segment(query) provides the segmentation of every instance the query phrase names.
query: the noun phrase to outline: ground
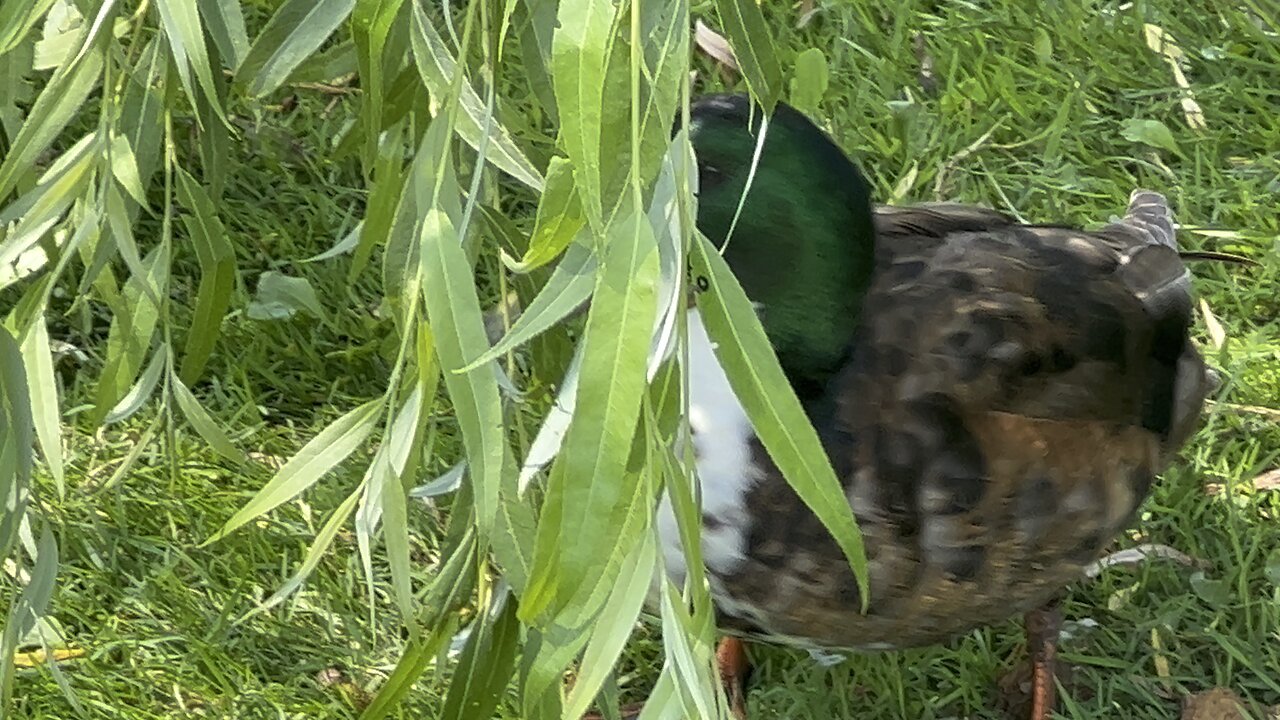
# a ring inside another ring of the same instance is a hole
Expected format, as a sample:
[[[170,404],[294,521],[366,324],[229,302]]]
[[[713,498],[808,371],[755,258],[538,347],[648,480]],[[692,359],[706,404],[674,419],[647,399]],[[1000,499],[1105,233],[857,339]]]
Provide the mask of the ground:
[[[1116,548],[1147,542],[1171,546],[1199,562],[1199,567],[1163,560],[1113,569],[1069,589],[1064,607],[1072,634],[1062,647],[1081,687],[1060,702],[1059,713],[1070,718],[1173,718],[1188,694],[1222,685],[1263,706],[1280,702],[1280,494],[1252,481],[1280,464],[1280,154],[1278,21],[1258,3],[1167,0],[1024,3],[970,2],[843,3],[819,1],[815,16],[797,28],[806,4],[766,4],[785,58],[812,46],[827,55],[830,83],[816,110],[827,129],[867,167],[881,199],[979,201],[1035,221],[1103,222],[1119,212],[1136,183],[1167,193],[1182,224],[1186,247],[1246,253],[1263,266],[1246,270],[1195,263],[1196,286],[1222,330],[1202,315],[1196,337],[1226,380],[1200,431],[1158,485],[1133,531]],[[60,666],[86,717],[353,717],[362,692],[383,680],[403,647],[389,589],[380,584],[377,607],[367,607],[353,535],[344,531],[303,592],[271,611],[236,622],[290,576],[322,521],[359,478],[363,464],[350,461],[304,496],[218,543],[200,546],[267,479],[272,458],[287,457],[333,418],[381,392],[388,369],[388,322],[377,315],[377,271],[368,272],[348,291],[346,258],[298,265],[348,232],[365,201],[356,164],[332,159],[331,141],[358,106],[353,97],[297,89],[295,103],[235,107],[244,128],[221,213],[237,246],[242,285],[208,374],[194,391],[262,467],[245,472],[217,458],[192,433],[178,432],[173,456],[158,439],[122,478],[112,473],[155,416],[155,408],[100,432],[86,431],[77,412],[90,398],[99,359],[89,318],[65,318],[51,333],[84,349],[86,360],[62,359],[70,466],[65,500],[42,478],[44,509],[61,525],[61,578],[51,615],[82,655]],[[999,718],[998,678],[1021,656],[1019,626],[1011,622],[923,651],[857,657],[825,670],[800,653],[756,647],[751,711],[761,718]],[[252,320],[244,312],[259,274],[282,263],[314,283],[333,322]],[[75,716],[47,665],[19,674],[16,718]],[[641,698],[656,678],[662,649],[655,628],[640,629],[624,656],[619,681],[626,699]],[[438,515],[426,505],[411,510],[416,571],[425,580],[434,568]],[[403,717],[436,718],[449,672],[428,671],[403,709]],[[1158,30],[1177,42],[1197,108],[1188,107],[1167,58],[1148,44]],[[459,457],[451,423],[443,422],[429,472],[442,472]],[[700,87],[720,87],[725,75],[703,56],[698,61]],[[500,716],[518,718],[518,705],[508,699]],[[519,108],[520,85],[506,89]]]

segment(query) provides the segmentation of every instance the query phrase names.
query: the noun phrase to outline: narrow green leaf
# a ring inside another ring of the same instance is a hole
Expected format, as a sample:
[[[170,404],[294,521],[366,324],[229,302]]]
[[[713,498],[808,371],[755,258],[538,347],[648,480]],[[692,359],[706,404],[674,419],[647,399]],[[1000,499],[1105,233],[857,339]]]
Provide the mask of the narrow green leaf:
[[[536,191],[542,191],[544,184],[543,177],[517,144],[508,130],[491,117],[486,123],[486,104],[468,81],[462,78],[455,132],[473,148],[479,148],[487,127],[487,160],[497,167]],[[419,4],[415,2],[411,38],[414,56],[422,80],[437,101],[442,101],[446,98],[457,74],[462,71]]]
[[[688,716],[701,718],[726,717],[726,713],[714,710],[707,702],[707,698],[723,697],[723,691],[718,692],[710,659],[713,651],[706,633],[699,633],[693,618],[689,614],[679,592],[669,580],[664,579],[661,583],[661,595],[660,608],[662,620],[664,647],[677,694]]]
[[[557,125],[558,114],[550,70],[552,38],[556,23],[557,0],[526,0],[517,4],[517,25],[520,29],[520,46],[522,63],[532,90],[542,108]]]
[[[32,446],[35,439],[35,431],[27,377],[19,344],[4,326],[0,326],[0,503],[0,558],[8,558],[18,537],[29,499],[28,490],[33,464]],[[11,660],[11,656],[0,657],[0,667],[4,667]]]
[[[236,463],[245,464],[248,460],[244,453],[237,448],[226,433],[208,413],[176,374],[170,378],[177,403],[183,414],[204,441],[218,454]]]
[[[533,561],[533,552],[536,534],[536,521],[533,510],[527,500],[521,498],[516,488],[513,469],[506,469],[504,473],[504,480],[500,493],[498,519],[492,544],[495,558],[503,571],[503,577],[512,587],[518,596],[522,596],[527,585]],[[503,460],[508,464],[514,463],[509,453]]]
[[[117,248],[133,276],[138,277],[145,277],[148,273],[142,260],[132,229],[132,223],[124,200],[116,184],[108,184],[105,201],[107,225]],[[153,305],[159,306],[159,298],[150,286],[145,283],[139,286]]]
[[[505,447],[501,404],[495,374],[489,371],[461,372],[470,357],[481,355],[488,345],[471,268],[454,227],[446,213],[433,208],[426,212],[420,235],[424,291],[428,318],[435,336],[435,346],[447,389],[461,428],[475,490],[476,518],[481,537],[487,539],[491,534],[496,515]]]
[[[227,521],[204,545],[217,541],[255,518],[288,501],[307,489],[363,444],[375,427],[384,402],[379,398],[353,409],[326,427],[293,456],[259,492]]]
[[[194,383],[202,373],[220,334],[221,323],[230,304],[236,281],[235,250],[225,236],[225,232],[211,199],[191,176],[179,167],[177,171],[179,200],[190,213],[183,216],[183,221],[194,247],[200,270],[200,277],[194,310],[183,353],[181,376],[184,382]]]
[[[187,95],[194,102],[198,99],[191,73],[195,73],[195,78],[219,120],[226,125],[227,120],[219,103],[209,56],[205,43],[204,31],[195,0],[155,0],[162,21],[166,39],[173,57],[175,66]]]
[[[396,126],[387,132],[379,148],[379,154],[372,173],[372,185],[370,189],[363,222],[348,275],[348,282],[353,282],[364,270],[375,246],[380,243],[389,245],[399,214],[399,207],[410,172],[410,168],[404,165],[402,144],[403,126]],[[401,232],[402,239],[412,240],[412,232]]]
[[[239,625],[251,618],[274,607],[303,585],[324,557],[339,531],[350,516],[360,495],[360,491],[356,490],[350,494],[328,519],[317,534],[295,573],[270,597],[236,620],[232,625]]]
[[[786,378],[748,298],[722,257],[705,237],[697,233],[690,257],[692,270],[697,280],[695,287],[704,286],[708,289],[697,297],[697,308],[734,392],[741,401],[759,439],[797,494],[812,510],[842,548],[859,583],[864,611],[868,601],[867,563],[862,538],[850,506],[811,422]]]
[[[61,427],[60,408],[52,355],[45,316],[41,314],[32,324],[22,344],[22,352],[30,395],[30,407],[35,430],[43,456],[56,485],[59,497],[63,497],[65,493],[65,478],[60,431]]]
[[[515,662],[521,630],[517,617],[515,596],[504,590],[495,602],[496,607],[474,623],[460,656],[444,702],[441,717],[463,720],[490,720],[503,697],[504,691],[515,669]]]
[[[54,592],[59,564],[57,542],[47,524],[42,531],[36,547],[35,565],[31,572],[29,581],[13,606],[0,640],[0,687],[0,707],[10,708],[13,659],[18,639],[28,634],[40,617],[44,615]]]
[[[611,0],[562,0],[558,12],[559,25],[552,39],[552,72],[556,100],[561,122],[561,141],[572,163],[578,194],[593,225],[600,226],[603,216],[603,187],[604,177],[601,142],[604,123],[605,87],[604,83],[610,52],[612,32],[616,11]]]
[[[534,229],[528,250],[520,262],[511,268],[517,272],[527,272],[552,261],[566,249],[585,223],[573,183],[573,168],[565,158],[554,157],[548,167],[546,188],[540,199]]]
[[[170,263],[167,243],[161,243],[142,263],[145,275],[132,275],[125,287],[122,304],[115,308],[107,343],[107,358],[96,389],[93,419],[99,423],[124,395],[137,375],[155,332],[159,316],[159,309],[152,299],[163,295],[167,286]]]
[[[548,504],[557,496],[567,510],[557,523],[548,522],[545,515],[539,523],[534,575],[521,609],[526,621],[539,616],[554,601],[556,613],[598,571],[604,557],[600,550],[616,547],[621,528],[612,522],[615,513],[632,495],[623,483],[646,381],[647,356],[655,320],[658,259],[656,240],[647,218],[635,210],[611,224],[606,253],[588,317],[584,341],[585,350],[575,412],[556,464],[565,470],[551,475]],[[549,538],[561,538],[557,552],[547,552],[556,545]]]
[[[0,5],[0,56],[10,53],[24,39],[30,31],[45,15],[56,0],[36,0],[32,2],[10,2]]]
[[[357,0],[351,14],[351,33],[356,51],[362,90],[361,102],[365,125],[370,131],[366,133],[366,163],[372,163],[378,141],[378,130],[382,125],[382,110],[385,99],[384,84],[384,49],[393,24],[405,0]],[[393,58],[394,65],[389,69],[395,70],[401,58]]]
[[[656,544],[652,533],[645,533],[641,542],[636,545],[624,562],[621,572],[613,584],[613,590],[602,610],[580,664],[581,670],[564,704],[563,720],[576,720],[584,714],[612,671],[638,618],[652,581],[656,560]]]
[[[453,636],[456,625],[455,613],[471,596],[477,581],[476,563],[477,540],[474,527],[468,526],[456,546],[444,555],[446,559],[429,588],[421,605],[423,610],[419,617],[419,625],[432,629],[431,635],[421,641],[411,640],[391,675],[380,688],[374,699],[360,716],[361,720],[381,720],[405,697],[431,661]]]
[[[33,75],[34,55],[34,41],[25,41],[6,51],[0,50],[0,130],[9,138],[16,136],[26,115],[26,110],[34,96],[35,86],[29,77]],[[0,42],[2,42],[3,30],[0,28]],[[11,2],[6,7],[18,5]]]
[[[129,418],[135,414],[143,407],[153,394],[163,373],[167,358],[167,346],[162,345],[154,351],[146,369],[142,372],[137,381],[103,419],[103,424],[114,424]]]
[[[233,71],[239,66],[249,49],[249,43],[244,19],[239,0],[197,0],[198,8],[206,30],[228,68]]]
[[[672,666],[668,665],[664,669],[653,689],[650,693],[637,720],[680,720],[686,716],[682,713],[682,709],[675,688]]]
[[[463,371],[468,371],[493,360],[520,346],[549,329],[581,307],[590,295],[596,280],[598,262],[594,254],[583,244],[577,243],[570,247],[556,267],[543,289],[523,312],[507,333],[491,348],[465,367]]]
[[[365,222],[361,220],[348,232],[338,240],[335,244],[325,251],[299,261],[302,264],[324,261],[353,251],[359,243]]]
[[[747,85],[762,107],[766,116],[771,114],[782,93],[782,72],[770,30],[760,7],[755,0],[716,0],[715,4],[719,12],[726,36],[732,46]]]
[[[415,626],[414,599],[412,591],[410,538],[406,491],[404,478],[415,437],[420,427],[419,419],[423,410],[423,384],[417,383],[392,422],[390,431],[371,466],[370,481],[382,485],[377,495],[380,505],[389,564],[392,572],[393,592],[402,615],[409,623],[416,637],[421,630]]]
[[[68,72],[58,71],[37,98],[19,132],[12,140],[0,166],[0,199],[4,198],[15,186],[22,174],[31,169],[38,156],[46,149],[76,115],[84,101],[97,85],[101,77],[102,57],[100,52],[91,52]]]
[[[136,158],[127,136],[117,134],[113,134],[108,145],[112,174],[120,185],[128,192],[131,198],[140,205],[146,206],[145,190],[142,184]]]
[[[277,9],[253,43],[236,73],[236,82],[247,87],[250,97],[261,97],[280,87],[303,61],[312,56],[353,10],[356,0],[288,0]]]
[[[133,468],[143,452],[150,447],[165,418],[164,413],[157,413],[147,428],[137,439],[132,442],[129,450],[113,471],[110,477],[95,490],[93,494],[101,494],[109,491],[131,474]]]

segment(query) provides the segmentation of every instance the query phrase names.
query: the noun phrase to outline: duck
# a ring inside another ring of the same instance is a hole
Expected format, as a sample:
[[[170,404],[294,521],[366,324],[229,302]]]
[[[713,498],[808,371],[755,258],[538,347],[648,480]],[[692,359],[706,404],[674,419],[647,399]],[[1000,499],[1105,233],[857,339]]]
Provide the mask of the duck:
[[[819,436],[861,530],[868,564],[868,588],[860,587],[838,544],[786,481],[758,440],[716,357],[694,302],[689,312],[689,417],[702,501],[702,556],[721,634],[717,656],[734,715],[746,718],[743,679],[749,668],[744,641],[804,648],[819,658],[938,645],[968,632],[1024,616],[1032,668],[1030,720],[1047,720],[1055,702],[1054,661],[1060,616],[1056,600],[1134,519],[1157,478],[1195,431],[1212,381],[1192,338],[1193,290],[1167,200],[1154,190],[1133,190],[1123,216],[1093,231],[1062,224],[1027,224],[996,210],[961,204],[874,205],[868,178],[832,138],[802,113],[781,101],[768,117],[766,137],[752,168],[765,113],[745,94],[715,94],[692,102],[687,129],[697,162],[697,230],[716,246],[754,306],[779,362]],[[671,508],[664,500],[655,519],[667,573],[681,583],[688,569]]]

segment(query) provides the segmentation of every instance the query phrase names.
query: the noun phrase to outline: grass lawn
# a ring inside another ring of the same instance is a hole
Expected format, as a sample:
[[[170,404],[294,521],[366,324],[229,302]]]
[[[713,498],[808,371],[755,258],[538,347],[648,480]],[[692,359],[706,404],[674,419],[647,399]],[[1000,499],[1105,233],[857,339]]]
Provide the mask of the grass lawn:
[[[799,27],[803,8],[765,2],[784,60],[815,47],[826,55],[830,82],[815,112],[834,136],[864,164],[882,200],[964,200],[1006,209],[1032,221],[1106,222],[1138,183],[1168,194],[1184,227],[1183,246],[1243,253],[1261,262],[1257,269],[1195,263],[1196,286],[1222,329],[1201,318],[1197,336],[1225,382],[1200,431],[1157,487],[1134,529],[1116,548],[1156,542],[1188,554],[1199,566],[1163,560],[1115,568],[1069,589],[1063,658],[1076,666],[1074,688],[1058,707],[1069,718],[1175,718],[1185,696],[1222,685],[1259,706],[1280,705],[1280,494],[1252,482],[1280,463],[1280,24],[1257,0],[1057,0],[1035,5],[1017,0],[882,3],[818,0],[815,14]],[[304,589],[277,607],[238,622],[291,576],[321,524],[359,479],[364,464],[351,459],[301,498],[215,544],[200,545],[268,479],[274,461],[288,457],[331,420],[383,391],[393,356],[390,321],[380,315],[377,264],[348,289],[349,256],[300,264],[344,237],[361,215],[366,196],[355,159],[331,160],[332,140],[357,109],[356,98],[296,88],[296,103],[232,106],[241,127],[220,212],[237,252],[241,281],[210,368],[194,392],[258,464],[246,471],[220,460],[191,432],[155,433],[127,473],[115,471],[157,418],[152,408],[97,433],[76,414],[92,401],[105,335],[103,317],[79,313],[56,320],[50,334],[85,353],[61,357],[68,465],[67,497],[59,499],[48,477],[39,478],[43,509],[60,526],[60,585],[49,614],[71,646],[85,652],[58,665],[85,717],[338,718],[355,716],[364,692],[380,685],[404,647],[385,564],[378,567],[377,605],[369,608],[353,534],[345,528]],[[755,646],[750,710],[760,718],[1000,718],[998,678],[1022,657],[1020,626],[1012,621],[928,650],[856,657],[830,669],[816,667],[804,653]],[[316,286],[328,319],[252,320],[246,310],[259,274],[283,265]],[[21,671],[15,691],[18,718],[77,717],[48,664]],[[642,699],[658,675],[662,651],[656,627],[639,628],[623,658],[618,679],[625,699]],[[415,570],[421,587],[434,571],[443,518],[436,508],[417,502],[410,509]],[[437,718],[450,672],[446,663],[428,672],[401,711],[402,717]],[[462,452],[448,406],[439,403],[441,421],[425,476],[445,471]],[[1147,43],[1160,30],[1180,48],[1188,92],[1181,91],[1168,58]],[[721,88],[722,73],[699,55],[699,88]],[[509,76],[504,94],[518,110],[529,86]],[[529,387],[530,431],[549,389]],[[513,690],[501,717],[519,717]],[[715,26],[708,2],[694,11]]]

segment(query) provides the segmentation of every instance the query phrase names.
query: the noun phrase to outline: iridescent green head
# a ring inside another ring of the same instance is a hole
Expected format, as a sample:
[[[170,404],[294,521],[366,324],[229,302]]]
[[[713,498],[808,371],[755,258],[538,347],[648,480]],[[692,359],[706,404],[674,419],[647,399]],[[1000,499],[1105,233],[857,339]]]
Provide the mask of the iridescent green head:
[[[690,136],[699,167],[698,228],[719,247],[750,298],[761,306],[761,320],[789,377],[801,392],[820,392],[831,374],[845,361],[858,321],[861,303],[874,269],[874,233],[868,181],[839,147],[808,118],[781,102],[767,124],[766,138],[736,225],[732,223],[751,170],[764,115],[745,95],[716,95],[699,98],[691,107]]]

